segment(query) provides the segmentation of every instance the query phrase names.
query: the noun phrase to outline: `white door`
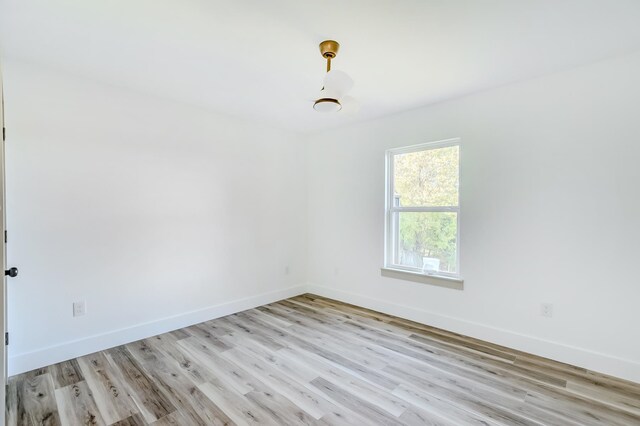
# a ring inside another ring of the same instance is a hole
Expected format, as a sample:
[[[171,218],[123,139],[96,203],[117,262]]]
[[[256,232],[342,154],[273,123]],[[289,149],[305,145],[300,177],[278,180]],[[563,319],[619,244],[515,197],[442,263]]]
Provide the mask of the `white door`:
[[[0,147],[0,221],[2,232],[0,244],[0,262],[1,264],[0,273],[2,273],[0,295],[0,329],[3,337],[6,336],[6,277],[5,273],[6,267],[6,253],[5,246],[6,242],[5,211],[5,196],[4,173],[4,142],[5,138],[4,115],[4,101],[2,87],[2,75],[0,70],[0,123],[2,130],[2,141]],[[4,425],[6,409],[5,404],[6,389],[7,369],[7,350],[5,342],[0,342],[1,354],[0,356],[2,364],[0,367],[0,410],[1,414],[0,419],[0,425]]]

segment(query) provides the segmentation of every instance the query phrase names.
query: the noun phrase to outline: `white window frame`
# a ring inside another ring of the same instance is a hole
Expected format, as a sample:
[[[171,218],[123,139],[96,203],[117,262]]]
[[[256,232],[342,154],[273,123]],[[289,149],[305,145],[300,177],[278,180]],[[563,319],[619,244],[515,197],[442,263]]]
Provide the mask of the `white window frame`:
[[[458,201],[457,206],[445,206],[429,207],[425,206],[401,207],[395,205],[394,194],[394,159],[396,155],[449,147],[458,145],[458,189],[460,189],[460,166],[461,148],[460,137],[444,140],[391,149],[386,151],[386,180],[385,203],[385,250],[384,257],[385,265],[383,269],[402,272],[402,271],[425,276],[457,280],[461,281],[460,258],[460,190],[458,190]],[[430,272],[425,272],[421,269],[398,264],[394,258],[397,253],[399,212],[456,212],[457,224],[456,247],[456,273],[442,271]]]

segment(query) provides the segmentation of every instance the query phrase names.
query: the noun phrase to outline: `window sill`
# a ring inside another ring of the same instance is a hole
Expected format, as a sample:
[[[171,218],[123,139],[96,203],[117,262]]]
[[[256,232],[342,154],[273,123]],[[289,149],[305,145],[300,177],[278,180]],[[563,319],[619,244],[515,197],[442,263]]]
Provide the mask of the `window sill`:
[[[390,278],[398,279],[439,286],[459,290],[463,290],[464,279],[440,275],[428,275],[420,273],[390,268],[381,268],[381,275]]]

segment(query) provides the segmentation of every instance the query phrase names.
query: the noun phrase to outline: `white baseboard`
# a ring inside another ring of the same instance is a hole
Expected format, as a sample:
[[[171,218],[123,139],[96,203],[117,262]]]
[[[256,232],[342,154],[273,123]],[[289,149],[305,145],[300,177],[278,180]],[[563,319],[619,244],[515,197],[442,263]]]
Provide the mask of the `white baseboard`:
[[[306,290],[310,293],[359,306],[432,326],[547,358],[585,368],[592,371],[606,374],[635,382],[640,383],[640,363],[626,359],[548,340],[457,318],[445,316],[424,310],[408,307],[361,295],[318,285],[309,285]]]
[[[240,299],[150,322],[140,324],[77,340],[71,341],[30,352],[10,356],[8,360],[8,376],[14,375],[106,349],[164,333],[188,326],[235,313],[305,293],[307,286],[301,285]]]

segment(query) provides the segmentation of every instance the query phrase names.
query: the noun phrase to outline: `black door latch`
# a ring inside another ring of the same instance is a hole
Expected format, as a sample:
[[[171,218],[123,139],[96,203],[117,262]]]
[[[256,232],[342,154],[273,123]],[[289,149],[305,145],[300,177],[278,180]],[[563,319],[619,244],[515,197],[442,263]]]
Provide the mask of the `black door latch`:
[[[14,267],[11,268],[5,271],[5,276],[16,277],[18,274],[18,268]]]

